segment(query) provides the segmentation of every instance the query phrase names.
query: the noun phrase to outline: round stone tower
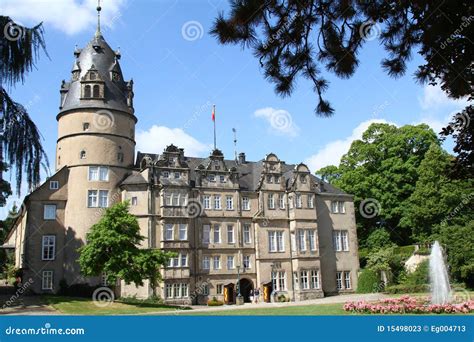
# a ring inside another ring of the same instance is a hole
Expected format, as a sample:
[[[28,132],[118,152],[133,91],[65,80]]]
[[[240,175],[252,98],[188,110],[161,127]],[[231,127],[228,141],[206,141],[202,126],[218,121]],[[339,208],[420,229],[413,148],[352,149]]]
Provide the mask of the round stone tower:
[[[85,243],[86,234],[92,225],[98,221],[106,208],[121,200],[119,188],[120,182],[130,173],[134,163],[135,147],[135,125],[137,121],[133,107],[133,80],[125,81],[119,64],[120,52],[112,50],[101,34],[99,20],[96,35],[83,49],[76,48],[74,52],[75,59],[71,73],[70,82],[63,81],[60,90],[61,97],[60,110],[57,116],[58,126],[58,136],[56,154],[56,169],[67,167],[69,172],[64,226],[66,230],[64,254],[65,277],[68,284],[83,282],[96,282],[97,279],[82,279],[77,261],[78,255],[76,249]]]

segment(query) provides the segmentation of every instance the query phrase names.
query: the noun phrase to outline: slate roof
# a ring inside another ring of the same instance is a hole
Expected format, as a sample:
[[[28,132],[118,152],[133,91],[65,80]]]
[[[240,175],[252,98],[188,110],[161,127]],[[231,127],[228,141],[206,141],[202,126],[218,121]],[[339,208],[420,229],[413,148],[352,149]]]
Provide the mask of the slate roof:
[[[263,168],[263,160],[254,162],[250,161],[240,164],[233,160],[224,159],[224,161],[228,169],[235,167],[239,175],[239,184],[241,190],[253,191],[257,190]],[[209,159],[209,158],[188,157],[184,157],[184,160],[188,165],[190,169],[190,177],[191,181],[196,181],[196,168],[201,164],[206,165]],[[289,180],[293,177],[294,170],[296,166],[295,164],[290,164],[282,163],[283,172],[282,176],[285,178],[287,185]],[[159,154],[138,152],[135,168],[139,170],[142,161],[145,156],[149,156],[153,162],[159,160]],[[142,177],[138,177],[137,173],[141,173],[135,170],[122,184],[142,184],[146,180]],[[336,194],[346,194],[345,192],[329,184],[324,182],[323,188],[325,193]],[[317,183],[321,183],[321,179],[311,174],[311,178]]]

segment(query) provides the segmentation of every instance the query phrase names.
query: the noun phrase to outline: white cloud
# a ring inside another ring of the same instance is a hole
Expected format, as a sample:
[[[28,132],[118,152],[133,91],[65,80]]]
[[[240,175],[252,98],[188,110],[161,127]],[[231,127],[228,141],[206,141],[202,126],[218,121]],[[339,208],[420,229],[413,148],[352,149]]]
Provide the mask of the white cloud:
[[[83,1],[73,0],[2,0],[2,13],[9,16],[15,21],[23,25],[30,26],[35,25],[42,22],[69,35],[75,34],[85,30],[90,30],[94,29],[97,21],[97,14],[96,10],[97,4],[97,0],[85,0]],[[121,9],[125,6],[126,0],[107,0],[101,2],[101,24],[103,28],[110,28],[122,15]]]
[[[184,148],[186,156],[190,156],[201,157],[206,155],[210,152],[211,147],[198,141],[198,140],[189,135],[180,128],[170,128],[163,126],[154,125],[145,131],[139,131],[136,136],[137,145],[136,150],[147,153],[156,153],[161,154],[168,145],[173,144],[180,148]]]
[[[316,153],[309,157],[304,162],[313,172],[325,166],[332,165],[338,166],[341,158],[349,149],[353,141],[356,140],[361,139],[364,131],[373,123],[386,123],[395,124],[382,119],[371,119],[361,123],[353,130],[351,135],[343,139],[333,141],[328,143]]]
[[[259,109],[254,112],[254,116],[258,118],[263,118],[268,122],[270,131],[278,135],[283,135],[291,137],[295,137],[299,135],[299,127],[294,123],[291,115],[288,111],[280,109],[275,109],[271,107],[267,107],[265,108]]]
[[[423,95],[418,98],[420,106],[423,111],[436,111],[442,107],[465,107],[467,103],[467,99],[459,99],[457,100],[449,98],[439,85],[435,86],[430,85],[426,85],[423,90]]]

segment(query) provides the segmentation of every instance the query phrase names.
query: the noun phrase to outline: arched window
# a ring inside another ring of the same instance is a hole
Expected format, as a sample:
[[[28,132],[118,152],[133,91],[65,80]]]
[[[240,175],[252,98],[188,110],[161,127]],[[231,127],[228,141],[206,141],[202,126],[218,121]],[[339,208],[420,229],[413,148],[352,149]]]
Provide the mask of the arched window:
[[[84,88],[84,97],[86,98],[90,98],[91,96],[91,87],[90,85],[86,85]]]
[[[93,97],[95,98],[99,98],[100,96],[100,89],[99,85],[94,85],[93,88]]]
[[[96,73],[94,72],[90,72],[90,80],[95,80],[96,78]]]
[[[80,153],[80,159],[86,159],[86,151],[82,150]]]

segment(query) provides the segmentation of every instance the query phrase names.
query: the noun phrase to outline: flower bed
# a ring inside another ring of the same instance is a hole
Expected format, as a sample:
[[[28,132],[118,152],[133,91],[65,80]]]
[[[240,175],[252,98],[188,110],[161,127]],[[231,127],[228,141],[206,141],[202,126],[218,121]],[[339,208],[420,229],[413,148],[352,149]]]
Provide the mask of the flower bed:
[[[363,301],[345,303],[343,307],[345,311],[356,313],[369,314],[401,314],[405,313],[414,314],[426,314],[435,313],[439,314],[444,313],[461,313],[465,314],[474,312],[474,300],[470,300],[462,303],[454,304],[445,304],[439,305],[435,304],[431,304],[424,298],[419,299],[407,296],[403,296],[399,298],[394,298],[384,299],[377,303],[370,303]]]

